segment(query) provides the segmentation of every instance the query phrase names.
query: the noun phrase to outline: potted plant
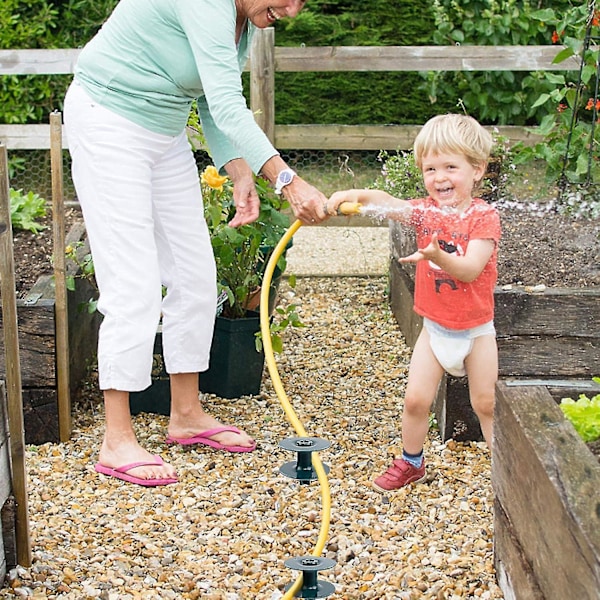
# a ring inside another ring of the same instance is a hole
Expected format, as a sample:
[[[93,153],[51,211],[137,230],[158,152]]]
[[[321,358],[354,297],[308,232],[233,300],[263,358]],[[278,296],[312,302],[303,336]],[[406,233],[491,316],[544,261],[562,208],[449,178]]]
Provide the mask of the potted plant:
[[[259,217],[255,222],[235,228],[228,225],[235,213],[232,181],[219,174],[214,166],[208,166],[201,176],[205,215],[209,230],[217,269],[218,305],[209,369],[200,376],[200,389],[227,398],[259,393],[264,363],[264,355],[260,338],[259,303],[265,268],[275,247],[289,226],[289,217],[284,211],[289,205],[285,199],[275,194],[267,181],[256,178],[256,186],[261,202]],[[281,348],[279,333],[287,324],[300,325],[293,304],[287,310],[279,309],[286,317],[272,328],[273,348]],[[268,312],[273,313],[280,279],[287,265],[284,252],[279,258],[270,287]]]
[[[256,186],[261,202],[259,217],[255,222],[235,228],[228,225],[235,213],[232,182],[226,177],[219,175],[215,167],[209,165],[201,175],[201,179],[205,216],[210,234],[217,270],[217,282],[220,301],[218,313],[225,317],[236,319],[245,317],[248,311],[257,309],[264,271],[272,252],[290,224],[289,216],[282,212],[290,206],[283,197],[275,194],[269,184],[261,178],[256,178]],[[287,266],[284,254],[278,260],[276,275],[280,276]]]

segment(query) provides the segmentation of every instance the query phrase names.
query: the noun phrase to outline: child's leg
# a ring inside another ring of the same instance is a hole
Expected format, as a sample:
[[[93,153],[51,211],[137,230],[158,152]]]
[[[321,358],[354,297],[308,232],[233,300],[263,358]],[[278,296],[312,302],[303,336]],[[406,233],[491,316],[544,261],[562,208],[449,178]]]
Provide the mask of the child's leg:
[[[424,480],[426,476],[425,464],[423,458],[423,447],[429,426],[429,411],[437,390],[443,372],[442,368],[432,352],[429,341],[429,334],[423,329],[416,343],[411,360],[402,421],[403,452],[401,458],[394,459],[391,466],[373,481],[373,487],[382,492],[394,491],[412,483],[416,483]]]
[[[402,437],[404,450],[410,454],[417,454],[421,452],[429,427],[429,413],[443,373],[443,369],[435,357],[430,345],[428,332],[423,328],[417,340],[411,359],[407,386],[405,396],[402,420]]]
[[[495,386],[498,376],[498,356],[496,338],[492,335],[484,335],[474,339],[472,349],[465,361],[469,384],[470,399],[473,409],[478,417],[483,435],[490,451],[492,447],[493,419],[495,397]]]

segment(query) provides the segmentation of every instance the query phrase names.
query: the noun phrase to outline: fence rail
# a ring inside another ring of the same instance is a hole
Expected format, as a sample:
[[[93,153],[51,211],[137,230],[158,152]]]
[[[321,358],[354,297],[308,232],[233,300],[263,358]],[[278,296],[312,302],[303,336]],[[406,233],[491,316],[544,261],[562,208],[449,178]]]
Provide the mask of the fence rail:
[[[258,32],[247,69],[250,73],[250,105],[259,123],[278,149],[392,150],[401,147],[409,149],[418,130],[419,125],[275,125],[275,100],[274,77],[276,72],[375,71],[562,71],[579,69],[579,63],[575,56],[556,65],[552,61],[561,48],[557,46],[466,46],[298,47],[275,47],[274,42],[274,30],[270,28]],[[72,73],[80,49],[20,49],[16,50],[0,50],[0,75],[63,75]],[[0,140],[10,149],[49,149],[49,124],[27,125],[0,124]],[[515,141],[533,142],[539,138],[520,127],[507,126],[499,128],[504,135]],[[68,145],[67,137],[63,135],[64,148]]]

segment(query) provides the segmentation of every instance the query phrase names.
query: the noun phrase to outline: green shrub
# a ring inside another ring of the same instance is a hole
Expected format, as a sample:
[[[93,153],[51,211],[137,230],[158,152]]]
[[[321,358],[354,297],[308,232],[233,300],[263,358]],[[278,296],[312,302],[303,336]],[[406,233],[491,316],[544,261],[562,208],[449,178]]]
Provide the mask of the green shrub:
[[[276,73],[276,119],[278,124],[334,123],[339,124],[407,124],[420,123],[438,112],[446,112],[454,107],[455,101],[441,101],[433,108],[422,89],[422,79],[417,72],[333,72],[329,73]],[[432,43],[431,37],[434,26],[433,15],[428,5],[413,0],[397,3],[381,0],[328,1],[322,0],[311,0],[296,18],[276,23],[275,42],[277,46],[368,46],[391,45],[426,45]]]
[[[472,115],[485,124],[512,125],[536,124],[547,112],[534,104],[539,95],[552,87],[544,76],[537,72],[483,71],[460,71],[452,72],[427,73],[428,95],[437,102],[462,101]],[[550,24],[532,17],[533,13],[546,3],[528,0],[471,0],[465,4],[451,0],[434,0],[433,5],[436,26],[433,35],[433,43],[441,45],[548,45],[552,43],[553,28]],[[569,11],[574,5],[568,0],[554,0],[552,4],[557,11]]]
[[[425,188],[421,171],[416,165],[412,151],[400,151],[394,155],[390,155],[387,151],[382,151],[379,157],[383,164],[382,172],[381,176],[377,178],[374,187],[385,191],[394,197],[406,200],[415,198],[419,198],[427,196],[427,192]]]
[[[598,99],[598,79],[597,70],[599,55],[598,47],[585,48],[584,41],[589,25],[589,34],[597,37],[600,27],[597,16],[589,21],[588,8],[583,4],[563,15],[550,8],[532,13],[532,19],[542,22],[553,28],[555,41],[561,43],[554,60],[557,64],[574,56],[581,60],[582,68],[575,81],[563,73],[546,72],[543,77],[550,87],[535,100],[532,108],[541,108],[546,113],[535,133],[543,137],[539,143],[528,146],[521,144],[516,145],[516,159],[520,164],[535,160],[542,160],[546,167],[546,181],[558,184],[560,192],[557,200],[559,210],[579,217],[590,218],[600,218],[600,197],[597,187],[600,182],[600,173],[598,145],[600,141],[600,130],[597,124],[600,106]]]
[[[47,0],[1,0],[0,5],[0,49],[77,48],[86,43],[96,32],[116,5],[117,0],[63,0],[59,2]],[[13,75],[0,77],[0,122],[10,124],[47,122],[49,113],[55,110],[62,110],[64,96],[71,79],[71,75]]]

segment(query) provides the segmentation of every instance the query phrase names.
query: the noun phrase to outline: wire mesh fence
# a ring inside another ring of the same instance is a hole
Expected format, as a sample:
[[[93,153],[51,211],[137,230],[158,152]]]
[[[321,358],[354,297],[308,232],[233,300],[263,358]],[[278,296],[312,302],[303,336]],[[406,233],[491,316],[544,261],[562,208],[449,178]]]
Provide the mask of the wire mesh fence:
[[[281,153],[284,160],[300,175],[328,195],[336,190],[351,187],[365,187],[373,184],[381,169],[381,163],[378,159],[379,151],[311,150],[289,150]],[[31,191],[50,201],[52,192],[50,154],[49,150],[11,150],[9,154],[9,169],[10,187],[22,190],[26,193]],[[76,200],[76,193],[71,176],[71,159],[68,151],[63,151],[63,183],[65,200],[70,201]],[[210,156],[206,152],[196,151],[195,156],[199,172],[212,163]]]

